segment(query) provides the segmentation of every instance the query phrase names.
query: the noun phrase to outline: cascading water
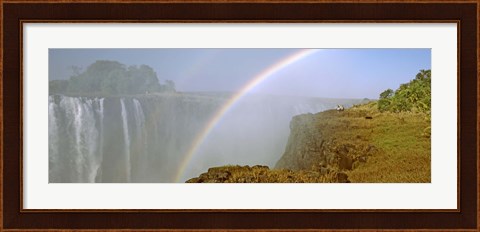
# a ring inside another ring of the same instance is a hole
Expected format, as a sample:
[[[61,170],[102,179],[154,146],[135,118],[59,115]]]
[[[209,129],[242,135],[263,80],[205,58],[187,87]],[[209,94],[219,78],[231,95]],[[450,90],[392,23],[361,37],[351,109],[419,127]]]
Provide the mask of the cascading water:
[[[119,101],[121,101],[121,111],[123,127],[124,138],[125,150],[125,160],[126,180],[128,182],[130,182],[131,178],[131,166],[130,147],[130,139],[128,127],[128,122],[127,113],[125,107],[124,99],[123,98]]]
[[[133,99],[134,113],[135,126],[136,130],[134,143],[133,147],[136,152],[135,165],[137,175],[135,177],[135,181],[142,181],[142,176],[149,175],[146,173],[148,166],[148,162],[147,158],[148,144],[147,133],[145,125],[145,116],[141,104],[137,99]]]
[[[55,164],[59,163],[59,159],[60,159],[58,150],[59,146],[59,136],[57,120],[56,112],[57,110],[57,106],[54,101],[54,96],[49,96],[49,115],[48,119],[49,131],[49,180],[54,181],[59,178],[55,175],[59,172],[58,169],[58,165],[56,168]]]
[[[104,98],[103,98],[99,100],[99,108],[97,108],[96,112],[99,116],[99,126],[100,130],[99,145],[99,151],[97,155],[96,170],[94,174],[95,176],[95,182],[97,182],[101,181],[102,176],[101,175],[101,165],[103,158],[103,147],[104,141],[103,143],[104,131],[104,127],[103,123],[104,119]]]
[[[185,155],[194,142],[196,137],[227,100],[229,95],[215,94],[185,94],[145,95],[100,98],[90,97],[71,97],[59,95],[49,95],[49,182],[53,183],[92,182],[115,183],[137,182],[150,183],[173,182]],[[227,113],[202,143],[195,155],[190,168],[186,170],[184,177],[193,177],[213,166],[232,164],[247,165],[259,164],[273,166],[283,153],[289,133],[289,124],[292,117],[297,114],[310,112],[314,113],[346,103],[330,100],[268,96],[251,96],[244,99]]]
[[[63,182],[64,178],[70,182],[94,182],[101,162],[101,152],[99,149],[100,128],[95,125],[103,113],[101,105],[101,99],[95,99],[64,97],[57,100],[52,95],[49,99],[49,159],[50,171],[49,169],[50,182]],[[65,170],[73,170],[65,174]]]
[[[145,137],[145,117],[140,103],[137,99],[133,99],[134,109],[134,114],[136,125],[136,134],[141,138]]]

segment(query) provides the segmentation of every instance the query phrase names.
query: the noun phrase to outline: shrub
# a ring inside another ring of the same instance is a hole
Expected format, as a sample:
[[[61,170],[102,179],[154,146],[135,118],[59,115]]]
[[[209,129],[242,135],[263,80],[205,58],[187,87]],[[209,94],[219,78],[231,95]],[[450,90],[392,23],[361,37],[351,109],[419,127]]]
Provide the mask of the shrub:
[[[416,75],[415,79],[411,80],[409,83],[401,84],[399,88],[394,92],[390,88],[381,93],[378,103],[378,108],[381,112],[388,111],[393,112],[416,111],[422,112],[430,114],[431,106],[431,70],[420,70],[420,72]]]
[[[87,67],[84,72],[77,72],[67,81],[60,83],[56,81],[50,81],[50,85],[51,93],[84,94],[119,95],[120,94],[143,94],[149,92],[175,92],[173,81],[167,81],[166,85],[161,85],[158,80],[157,75],[153,69],[147,65],[133,66],[127,66],[116,61],[100,60]]]

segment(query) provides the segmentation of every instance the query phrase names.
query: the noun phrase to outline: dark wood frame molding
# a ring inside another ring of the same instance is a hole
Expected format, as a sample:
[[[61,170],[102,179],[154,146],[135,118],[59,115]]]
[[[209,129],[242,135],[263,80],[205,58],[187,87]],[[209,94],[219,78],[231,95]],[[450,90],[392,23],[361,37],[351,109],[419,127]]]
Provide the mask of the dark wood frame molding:
[[[360,3],[356,1],[245,1],[241,0],[221,1],[96,1],[85,0],[57,1],[0,1],[1,31],[0,65],[1,133],[0,145],[1,149],[0,176],[1,199],[0,208],[0,231],[51,230],[150,230],[209,230],[214,229],[301,230],[372,230],[479,231],[480,208],[478,187],[480,178],[478,150],[480,143],[478,138],[480,105],[478,74],[479,68],[479,21],[480,7],[478,1],[366,1]],[[183,22],[187,23],[202,22],[272,22],[307,22],[312,23],[333,22],[337,23],[352,22],[358,23],[369,22],[425,23],[430,22],[456,22],[458,26],[458,117],[458,154],[458,191],[458,210],[25,210],[22,206],[22,104],[23,100],[22,77],[22,25],[26,22],[89,22],[93,23],[106,22]]]

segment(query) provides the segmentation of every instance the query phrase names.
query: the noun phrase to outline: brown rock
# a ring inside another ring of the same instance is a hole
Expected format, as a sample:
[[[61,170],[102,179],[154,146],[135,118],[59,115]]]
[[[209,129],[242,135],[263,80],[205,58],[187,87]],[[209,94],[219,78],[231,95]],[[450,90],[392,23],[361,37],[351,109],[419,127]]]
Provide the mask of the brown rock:
[[[336,174],[336,178],[338,183],[350,183],[350,181],[348,179],[348,175],[342,172],[340,172]]]

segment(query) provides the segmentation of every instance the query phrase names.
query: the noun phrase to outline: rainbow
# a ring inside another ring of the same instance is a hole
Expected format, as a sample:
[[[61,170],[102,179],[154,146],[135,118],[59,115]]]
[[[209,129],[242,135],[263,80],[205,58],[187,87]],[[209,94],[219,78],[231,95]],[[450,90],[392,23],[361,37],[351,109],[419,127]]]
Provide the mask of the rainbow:
[[[183,160],[181,161],[180,166],[175,177],[175,182],[179,182],[182,176],[190,161],[200,146],[215,126],[228,111],[228,110],[232,108],[237,101],[238,101],[246,94],[256,86],[262,83],[269,77],[288,66],[318,51],[318,49],[304,49],[289,56],[270,66],[258,74],[253,78],[245,85],[235,94],[231,98],[227,100],[225,104],[216,112],[203,129],[195,138],[192,144],[185,155]]]

